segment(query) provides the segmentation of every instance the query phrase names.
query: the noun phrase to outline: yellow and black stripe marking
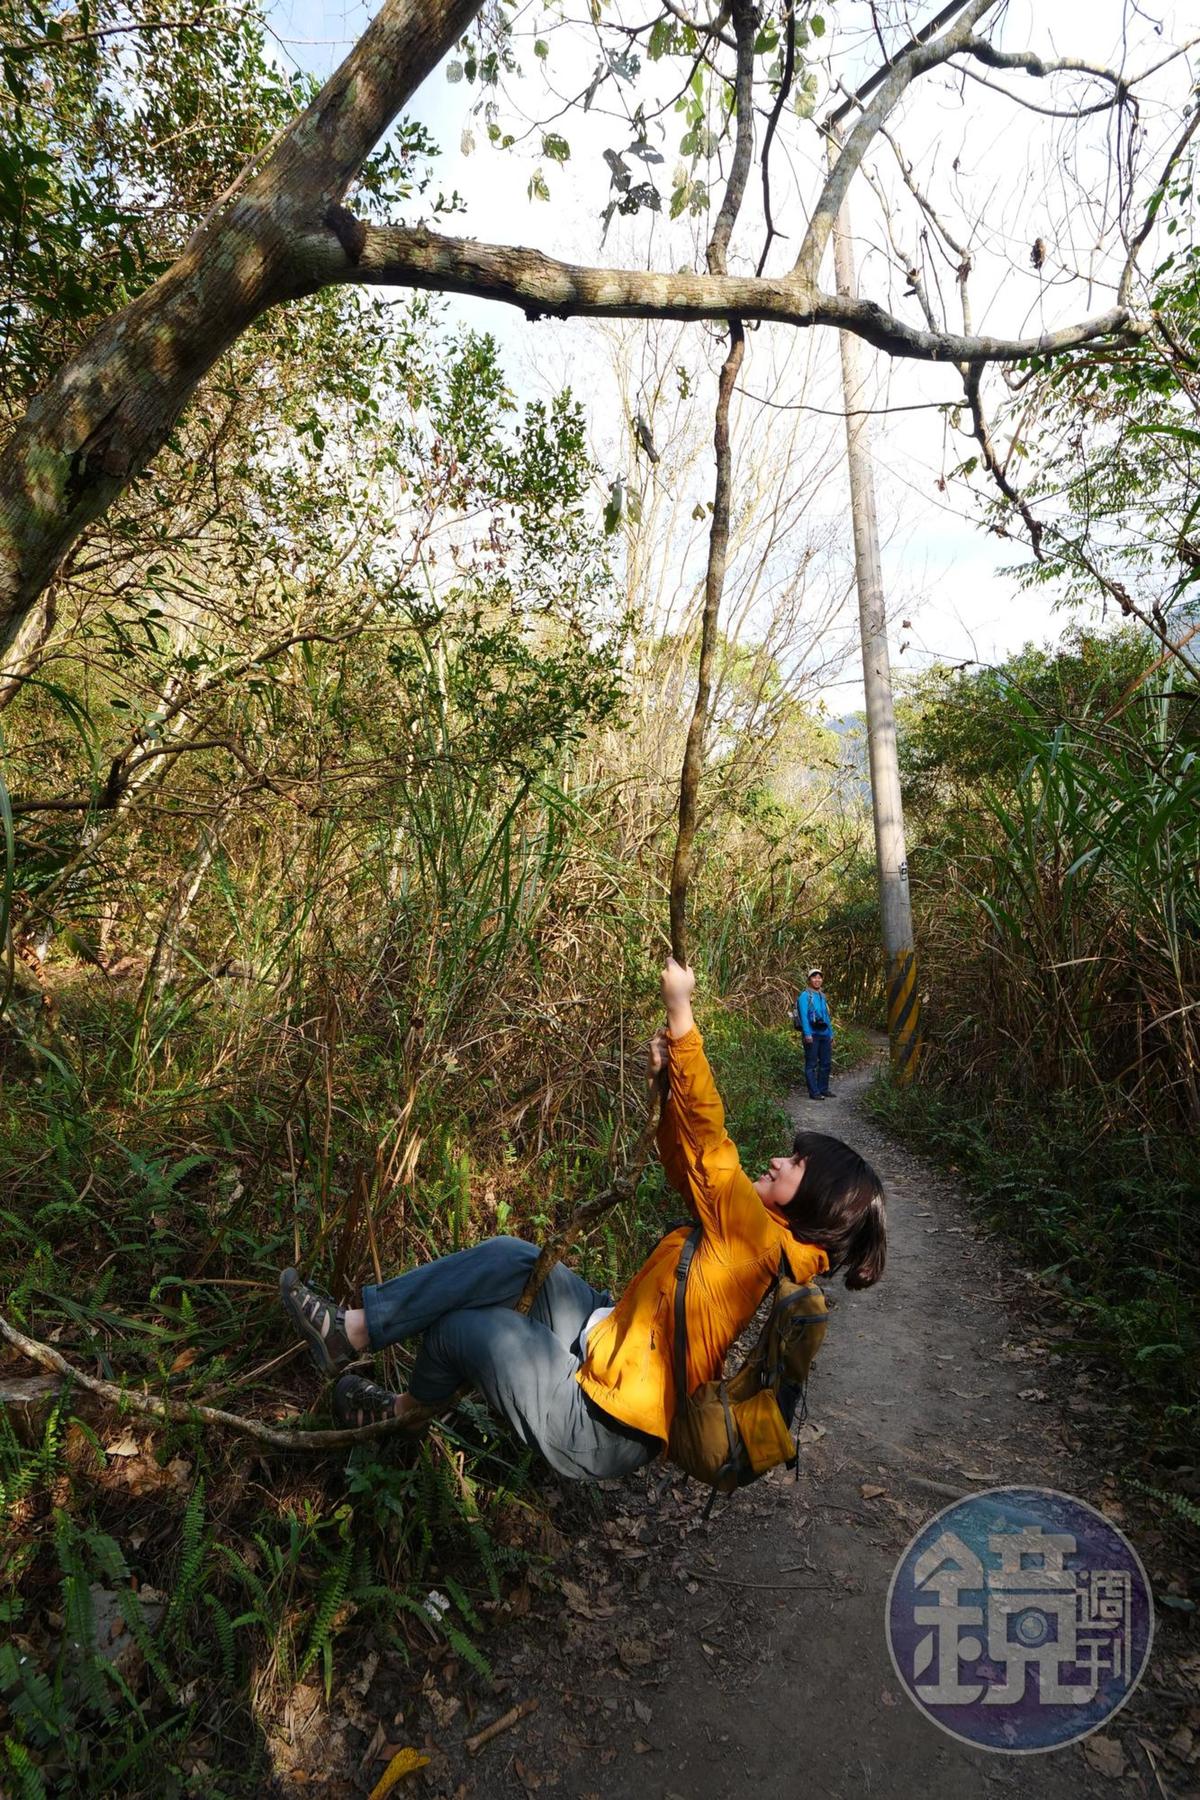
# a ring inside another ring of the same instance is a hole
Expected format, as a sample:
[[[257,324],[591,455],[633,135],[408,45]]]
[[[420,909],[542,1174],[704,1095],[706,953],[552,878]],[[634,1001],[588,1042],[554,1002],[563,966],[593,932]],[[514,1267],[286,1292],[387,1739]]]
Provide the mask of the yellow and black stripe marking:
[[[910,949],[892,957],[888,994],[888,1030],[892,1068],[896,1081],[902,1085],[909,1083],[915,1074],[920,1050],[920,1003],[917,990],[915,952]]]

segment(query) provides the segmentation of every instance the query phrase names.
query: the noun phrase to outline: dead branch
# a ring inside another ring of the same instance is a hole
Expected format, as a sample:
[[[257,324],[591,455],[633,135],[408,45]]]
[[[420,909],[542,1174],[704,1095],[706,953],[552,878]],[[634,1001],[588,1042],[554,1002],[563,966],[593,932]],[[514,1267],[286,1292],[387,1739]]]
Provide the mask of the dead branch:
[[[84,1374],[68,1362],[57,1350],[22,1333],[0,1315],[0,1337],[38,1366],[90,1392],[120,1411],[132,1411],[161,1420],[183,1423],[198,1422],[220,1426],[279,1450],[318,1451],[349,1448],[363,1441],[404,1432],[413,1435],[412,1426],[397,1418],[358,1428],[308,1431],[275,1427],[219,1409],[182,1401],[169,1400]]]

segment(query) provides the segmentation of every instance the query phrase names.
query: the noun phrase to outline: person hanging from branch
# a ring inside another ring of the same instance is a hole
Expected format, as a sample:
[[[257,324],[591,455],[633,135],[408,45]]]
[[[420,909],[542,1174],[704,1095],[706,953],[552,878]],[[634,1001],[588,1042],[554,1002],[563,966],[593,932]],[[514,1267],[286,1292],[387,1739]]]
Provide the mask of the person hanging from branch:
[[[617,1301],[559,1263],[551,1269],[526,1317],[514,1309],[539,1254],[535,1246],[516,1238],[494,1238],[363,1290],[361,1309],[337,1308],[287,1268],[279,1280],[283,1304],[321,1373],[334,1375],[365,1354],[412,1336],[421,1340],[407,1393],[397,1395],[356,1374],[342,1373],[334,1389],[334,1414],[344,1427],[397,1418],[419,1432],[466,1387],[475,1388],[560,1475],[594,1480],[625,1475],[653,1459],[666,1446],[676,1408],[674,1292],[687,1225],[668,1231]],[[850,1289],[870,1286],[883,1275],[886,1253],[885,1199],[879,1178],[861,1156],[837,1139],[806,1131],[753,1182],[743,1173],[692,1011],[695,974],[671,958],[660,976],[668,1021],[648,1046],[648,1076],[654,1085],[665,1072],[668,1086],[658,1126],[658,1147],[668,1179],[701,1227],[686,1288],[686,1382],[689,1393],[719,1378],[727,1353],[764,1298],[784,1260],[798,1283],[839,1271]]]

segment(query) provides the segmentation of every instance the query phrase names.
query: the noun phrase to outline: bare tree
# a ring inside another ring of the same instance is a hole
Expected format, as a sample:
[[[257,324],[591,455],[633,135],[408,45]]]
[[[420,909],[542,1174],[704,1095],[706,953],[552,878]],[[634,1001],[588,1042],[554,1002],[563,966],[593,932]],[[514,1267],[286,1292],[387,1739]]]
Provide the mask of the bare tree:
[[[869,298],[852,298],[821,287],[821,271],[835,215],[858,169],[913,86],[937,71],[1100,82],[1108,106],[1124,110],[1134,103],[1134,83],[1121,72],[997,47],[998,0],[945,7],[925,30],[893,21],[892,48],[881,75],[854,90],[855,120],[832,167],[810,202],[792,265],[775,275],[728,272],[725,251],[703,271],[583,266],[529,250],[444,236],[419,226],[367,223],[344,205],[356,173],[402,107],[479,13],[479,0],[388,0],[321,93],[222,197],[171,268],[126,308],[109,319],[41,391],[8,443],[0,480],[0,646],[17,655],[44,635],[45,619],[35,606],[76,540],[162,447],[192,391],[217,359],[267,308],[339,283],[399,285],[479,295],[518,306],[531,318],[578,316],[777,322],[800,329],[821,325],[849,329],[892,355],[968,366],[1056,353],[1139,331],[1131,283],[1099,314],[1027,336],[994,336],[909,319]],[[687,19],[683,54],[689,67],[709,66],[732,92],[731,39],[721,16],[711,22]],[[773,215],[767,162],[780,100],[792,82],[790,49],[782,70],[767,78],[771,117],[762,140],[766,210]],[[1123,185],[1121,211],[1133,255],[1152,234],[1136,216],[1136,179]],[[638,41],[664,21],[674,30],[683,10],[674,5],[632,25],[613,27]],[[781,19],[790,43],[798,9],[787,3]],[[839,70],[829,71],[834,90],[846,85]]]

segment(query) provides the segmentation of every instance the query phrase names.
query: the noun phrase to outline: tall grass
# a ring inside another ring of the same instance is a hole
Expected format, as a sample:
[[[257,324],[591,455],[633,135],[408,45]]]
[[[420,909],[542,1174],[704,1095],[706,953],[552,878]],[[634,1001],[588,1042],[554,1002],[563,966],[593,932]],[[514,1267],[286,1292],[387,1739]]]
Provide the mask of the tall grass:
[[[1020,692],[1007,691],[999,719],[972,722],[977,741],[985,743],[988,768],[946,814],[927,804],[913,867],[928,1048],[919,1086],[910,1096],[883,1089],[877,1102],[888,1121],[952,1160],[983,1196],[991,1218],[1016,1238],[1059,1287],[1078,1320],[1081,1338],[1107,1351],[1119,1386],[1155,1413],[1152,1440],[1164,1452],[1195,1435],[1200,1419],[1200,1283],[1191,1247],[1200,1219],[1200,760],[1200,696],[1155,669],[1129,682],[1122,668],[1118,698],[1092,696],[1056,718]]]

